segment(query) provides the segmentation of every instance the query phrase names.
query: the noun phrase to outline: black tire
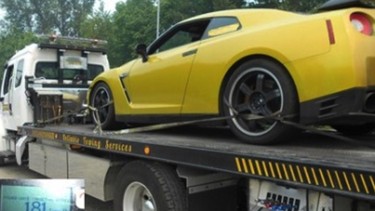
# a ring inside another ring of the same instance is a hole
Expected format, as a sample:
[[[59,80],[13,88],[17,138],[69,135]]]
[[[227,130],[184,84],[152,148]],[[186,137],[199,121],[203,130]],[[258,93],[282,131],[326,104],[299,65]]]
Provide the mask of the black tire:
[[[117,179],[117,186],[114,197],[114,210],[119,211],[188,211],[187,198],[187,194],[185,186],[174,170],[170,167],[166,165],[158,163],[151,163],[140,161],[134,161],[124,166],[124,167],[120,172]]]
[[[367,124],[359,125],[332,125],[333,128],[344,135],[353,136],[360,135],[364,135],[374,131],[375,127],[375,124],[373,123],[365,123]]]
[[[291,117],[287,120],[296,120],[298,117],[298,100],[294,84],[290,76],[282,66],[269,60],[261,59],[255,59],[246,62],[239,66],[232,74],[225,88],[222,100],[222,107],[226,116],[233,115],[237,113],[241,116],[230,119],[227,121],[233,133],[241,139],[252,144],[273,144],[284,140],[296,130],[278,121],[270,119],[252,120],[248,120],[242,116],[248,114],[253,114],[261,116],[269,116],[278,112],[283,116]]]
[[[118,125],[116,121],[115,120],[115,114],[114,109],[113,98],[112,93],[109,87],[105,83],[101,82],[94,87],[94,88],[90,96],[90,106],[95,108],[98,109],[98,113],[102,129],[109,130],[114,129],[118,129]],[[94,122],[98,124],[98,121],[95,112],[91,112]]]

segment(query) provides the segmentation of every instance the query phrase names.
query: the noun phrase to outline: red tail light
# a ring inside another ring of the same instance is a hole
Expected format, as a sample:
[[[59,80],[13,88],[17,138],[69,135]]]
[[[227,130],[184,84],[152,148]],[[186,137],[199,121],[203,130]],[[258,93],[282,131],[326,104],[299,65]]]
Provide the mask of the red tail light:
[[[332,45],[335,44],[335,37],[333,28],[331,20],[326,20],[326,25],[329,39],[329,43]]]
[[[371,20],[365,14],[361,13],[354,13],[350,15],[350,20],[355,29],[360,32],[366,35],[372,35],[373,33],[373,25]]]

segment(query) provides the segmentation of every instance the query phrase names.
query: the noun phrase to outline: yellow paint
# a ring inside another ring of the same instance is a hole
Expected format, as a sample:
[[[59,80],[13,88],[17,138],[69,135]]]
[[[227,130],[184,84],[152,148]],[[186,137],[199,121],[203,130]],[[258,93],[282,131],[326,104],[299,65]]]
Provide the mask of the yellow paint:
[[[370,180],[374,191],[375,193],[375,184],[374,180],[372,176],[370,176]]]
[[[361,180],[363,185],[365,189],[365,191],[368,195],[369,194],[369,190],[364,177],[363,174],[360,174]]]
[[[283,177],[281,173],[280,168],[278,163],[276,163],[276,167],[277,171],[278,174],[280,179],[283,179]]]
[[[335,185],[332,178],[331,172],[327,169],[326,171],[330,182],[332,188],[335,188]]]
[[[242,165],[244,169],[244,172],[247,173],[248,173],[248,167],[247,169],[246,159],[242,158]]]
[[[258,173],[258,175],[262,176],[263,175],[262,172],[260,165],[258,160],[255,160],[256,166]]]
[[[343,188],[341,180],[337,171],[335,171],[336,178],[338,182],[339,186],[340,189],[343,190]]]
[[[301,171],[299,166],[297,164],[296,168],[297,168],[298,175],[300,179],[301,182],[304,183],[304,179],[303,179]]]
[[[296,182],[296,179],[295,174],[293,168],[292,164],[291,166],[290,164],[289,167],[293,180],[294,181]]]
[[[289,175],[285,164],[282,164],[283,170],[285,173],[286,179],[289,180],[290,180],[289,177]]]
[[[252,174],[255,175],[255,172],[253,164],[251,159],[248,160],[250,168]]]
[[[324,187],[327,187],[327,184],[323,173],[322,169],[319,168],[319,172],[323,182]]]
[[[275,178],[276,177],[275,172],[273,168],[272,162],[269,162],[269,165],[271,172],[272,177]]]
[[[265,161],[262,161],[263,168],[266,176],[269,177],[268,171],[266,165]]]
[[[235,160],[237,168],[237,171],[242,172],[241,163],[240,165],[240,160],[237,156],[235,159]]]
[[[352,191],[352,189],[350,185],[349,181],[345,172],[343,172],[344,179],[348,188],[349,191]]]
[[[308,172],[307,167],[303,167],[307,180],[307,181],[310,185],[311,183],[310,177]]]
[[[354,173],[351,173],[352,178],[354,182],[355,187],[358,193],[359,191],[360,193],[360,189],[356,178]]]
[[[317,185],[319,185],[319,181],[318,181],[316,173],[315,174],[315,170],[316,169],[312,168],[311,169],[316,186]]]

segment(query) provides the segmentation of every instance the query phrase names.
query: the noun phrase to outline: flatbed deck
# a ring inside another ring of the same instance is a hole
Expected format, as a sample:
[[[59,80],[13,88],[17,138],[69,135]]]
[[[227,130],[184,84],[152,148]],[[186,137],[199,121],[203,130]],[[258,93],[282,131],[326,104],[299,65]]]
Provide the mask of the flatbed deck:
[[[339,194],[367,200],[375,201],[375,149],[359,144],[349,143],[339,140],[309,133],[302,133],[287,142],[271,146],[257,146],[244,143],[234,137],[230,131],[222,128],[188,127],[182,127],[151,132],[117,135],[102,135],[93,133],[94,125],[50,125],[42,128],[27,126],[19,128],[19,134],[36,138],[78,145],[103,151],[131,156],[163,161],[176,164],[229,173],[235,175],[268,180],[297,188],[307,188],[320,191]],[[375,136],[360,138],[371,143],[375,143]]]

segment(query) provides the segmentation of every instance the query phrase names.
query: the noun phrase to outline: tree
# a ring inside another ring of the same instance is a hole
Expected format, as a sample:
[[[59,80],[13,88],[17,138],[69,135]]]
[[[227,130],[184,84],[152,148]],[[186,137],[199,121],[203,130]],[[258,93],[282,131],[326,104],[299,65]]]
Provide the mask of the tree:
[[[116,37],[113,44],[114,48],[110,49],[116,53],[111,54],[111,66],[115,65],[115,66],[119,65],[136,57],[135,52],[135,46],[139,43],[145,43],[150,44],[155,37],[156,27],[156,8],[152,0],[128,0],[124,3],[117,3],[116,10],[113,16],[114,26],[115,24],[114,31]]]
[[[18,31],[32,32],[40,34],[48,34],[56,30],[63,35],[70,36],[79,36],[79,28],[81,24],[87,17],[92,12],[95,0],[0,0],[0,7],[4,8],[7,12],[6,19],[9,27],[15,27]]]
[[[13,54],[18,50],[31,43],[36,41],[36,39],[37,39],[33,33],[25,33],[14,28],[9,30],[8,31],[7,33],[3,33],[0,37],[0,44],[1,48],[0,55],[0,66],[1,68],[0,81],[2,81],[3,71],[3,66],[6,62],[6,61],[10,59]]]
[[[190,17],[209,12],[227,9],[231,9],[244,7],[246,2],[243,0],[198,0],[194,1],[176,0],[161,0],[161,31],[165,31],[167,29],[172,25],[180,21]]]
[[[327,1],[325,0],[255,0],[248,3],[248,6],[254,8],[276,8],[285,10],[289,11],[302,12],[309,12],[319,5]]]
[[[100,1],[100,5],[98,10],[94,11],[92,15],[91,15],[81,24],[80,29],[80,35],[84,37],[90,38],[94,38],[108,41],[108,56],[111,66],[114,64],[119,65],[119,62],[116,62],[116,55],[122,52],[118,52],[114,49],[116,49],[117,37],[115,31],[115,27],[112,14],[108,11],[104,11],[104,5],[103,1]]]

